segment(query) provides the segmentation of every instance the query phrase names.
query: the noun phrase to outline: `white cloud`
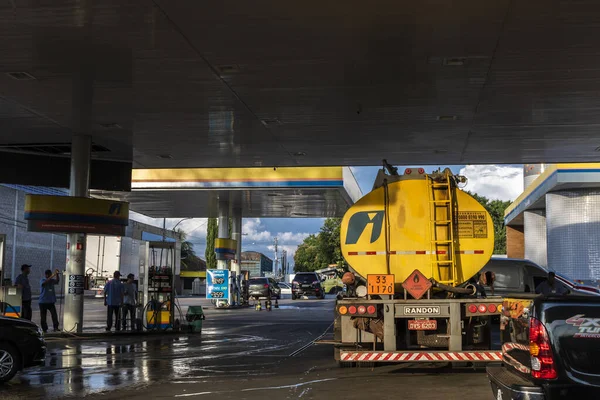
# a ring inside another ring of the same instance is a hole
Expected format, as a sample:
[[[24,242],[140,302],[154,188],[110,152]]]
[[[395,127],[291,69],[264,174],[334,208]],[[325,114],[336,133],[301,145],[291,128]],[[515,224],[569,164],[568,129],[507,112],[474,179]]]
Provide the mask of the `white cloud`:
[[[305,241],[303,240],[311,234],[302,232],[304,233],[296,232],[298,233],[288,232],[284,232],[282,233],[278,233],[277,236],[278,238],[280,243],[285,244],[293,244],[298,245]]]
[[[261,243],[270,242],[274,239],[270,232],[265,230],[261,223],[260,218],[251,218],[253,219],[248,219],[243,222],[242,231],[244,235],[242,239],[244,241],[256,242]]]
[[[460,175],[465,175],[468,179],[468,183],[463,189],[494,200],[514,200],[523,192],[523,170],[521,166],[487,165],[468,165],[460,170]]]

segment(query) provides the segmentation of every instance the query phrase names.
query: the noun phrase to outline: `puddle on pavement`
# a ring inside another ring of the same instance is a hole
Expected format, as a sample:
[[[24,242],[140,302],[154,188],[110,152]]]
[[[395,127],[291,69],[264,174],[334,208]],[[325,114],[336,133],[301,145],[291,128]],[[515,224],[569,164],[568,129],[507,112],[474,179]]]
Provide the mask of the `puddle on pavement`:
[[[209,374],[225,375],[234,372],[242,377],[265,375],[266,371],[258,373],[256,369],[258,364],[266,367],[276,364],[266,358],[264,363],[235,363],[242,357],[250,355],[255,358],[272,355],[288,346],[288,344],[275,344],[274,340],[258,335],[241,335],[222,338],[214,336],[207,340],[198,337],[177,337],[149,339],[138,343],[127,343],[127,337],[115,342],[80,342],[76,341],[48,343],[48,355],[44,366],[28,369],[21,373],[8,385],[0,386],[0,398],[7,394],[25,397],[29,399],[47,399],[71,397],[80,398],[90,394],[124,388],[130,388],[168,380],[182,379],[199,380],[203,379]],[[226,358],[231,361],[222,363]]]

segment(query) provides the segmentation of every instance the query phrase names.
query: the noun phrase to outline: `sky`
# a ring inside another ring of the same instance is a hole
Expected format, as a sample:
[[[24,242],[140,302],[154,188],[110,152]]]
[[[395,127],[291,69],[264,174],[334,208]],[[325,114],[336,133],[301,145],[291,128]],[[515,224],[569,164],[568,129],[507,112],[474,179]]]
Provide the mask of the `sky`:
[[[274,260],[274,238],[278,237],[279,251],[287,250],[288,260],[293,266],[293,256],[297,247],[308,235],[318,233],[325,219],[319,218],[252,218],[243,220],[242,251],[259,251]],[[491,199],[507,200],[512,201],[523,191],[522,165],[495,165],[462,165],[448,166],[453,172],[467,177],[468,181],[463,189]],[[193,243],[197,255],[203,258],[206,246],[206,227],[207,221],[204,217],[185,220],[178,219],[167,219],[166,224],[167,229],[171,229],[176,225],[188,234],[188,240]],[[373,167],[351,167],[364,196],[371,190],[379,166]],[[132,212],[132,219],[158,226],[162,226],[162,219],[154,219]],[[400,174],[407,168],[416,168],[420,166],[399,166],[398,170]],[[423,168],[429,173],[439,167],[425,166]]]

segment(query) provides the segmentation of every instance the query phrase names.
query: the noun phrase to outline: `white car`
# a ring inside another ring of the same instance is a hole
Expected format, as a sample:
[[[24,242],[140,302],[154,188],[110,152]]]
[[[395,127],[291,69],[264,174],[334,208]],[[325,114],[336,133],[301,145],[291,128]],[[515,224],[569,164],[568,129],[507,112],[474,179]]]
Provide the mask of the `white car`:
[[[286,283],[282,282],[278,282],[278,286],[279,286],[281,290],[281,294],[290,294],[291,296],[292,289],[290,285]]]

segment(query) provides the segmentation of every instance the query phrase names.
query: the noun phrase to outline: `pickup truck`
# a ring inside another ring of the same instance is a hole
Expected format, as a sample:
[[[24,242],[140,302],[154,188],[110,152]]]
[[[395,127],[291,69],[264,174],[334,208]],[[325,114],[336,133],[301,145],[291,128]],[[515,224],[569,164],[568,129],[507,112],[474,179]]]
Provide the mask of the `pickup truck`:
[[[503,362],[501,366],[488,366],[487,372],[495,399],[500,400],[526,399],[531,400],[576,399],[600,399],[600,296],[579,294],[559,296],[538,296],[526,294],[520,294],[513,298],[508,297],[504,299],[500,324]]]

